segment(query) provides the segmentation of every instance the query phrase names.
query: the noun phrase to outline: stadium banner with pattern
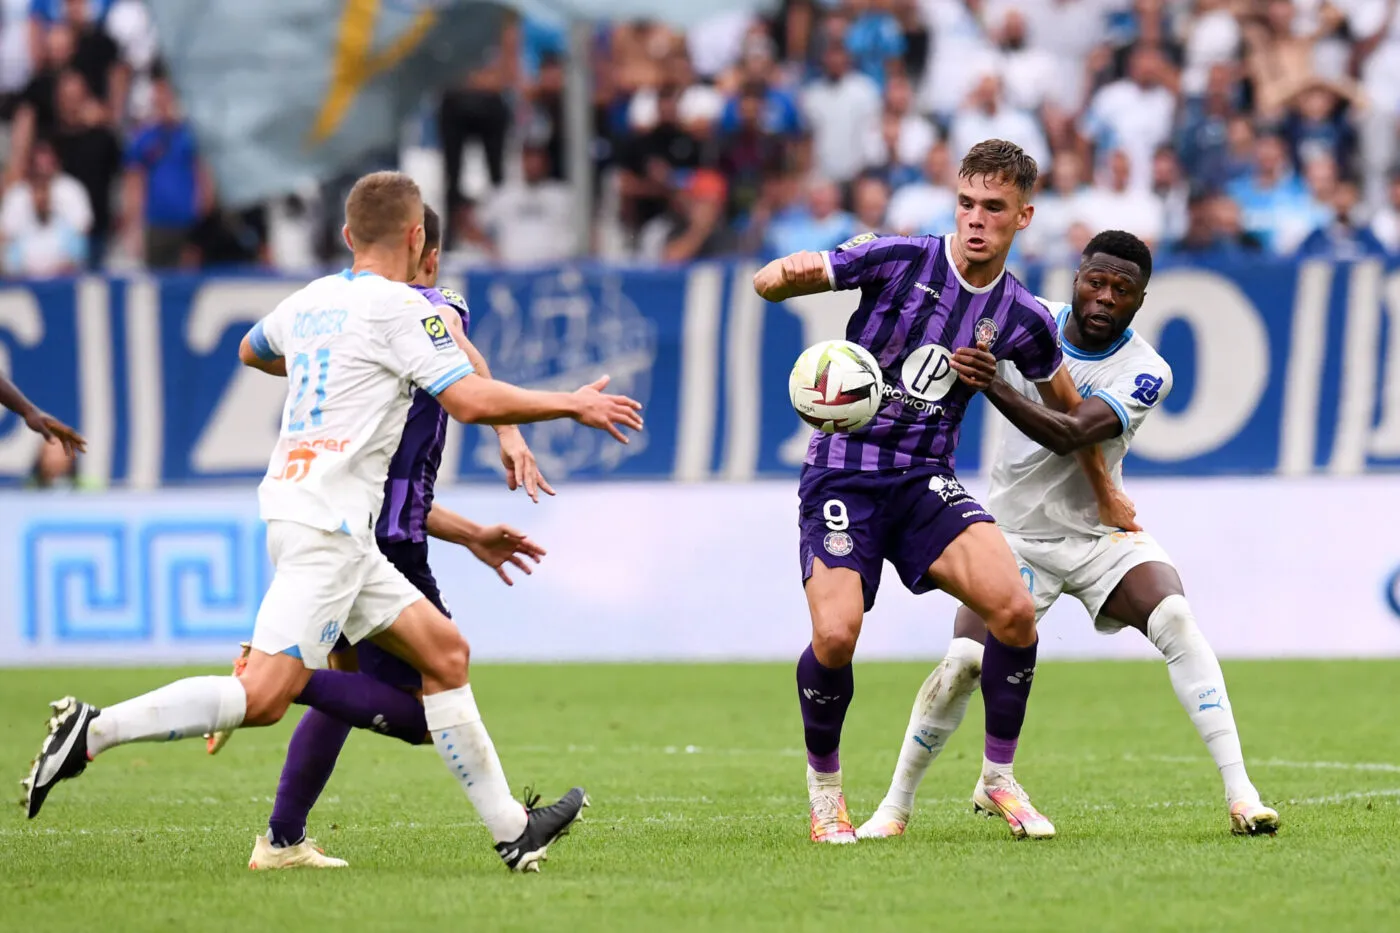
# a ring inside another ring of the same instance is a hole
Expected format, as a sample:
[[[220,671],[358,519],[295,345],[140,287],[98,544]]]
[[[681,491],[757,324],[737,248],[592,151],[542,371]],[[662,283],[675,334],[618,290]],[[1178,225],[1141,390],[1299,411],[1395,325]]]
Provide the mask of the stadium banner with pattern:
[[[527,436],[551,480],[633,479],[738,480],[795,475],[809,435],[788,404],[785,381],[803,347],[841,333],[857,293],[828,293],[770,306],[752,292],[753,262],[656,269],[631,269],[594,265],[522,272],[479,272],[443,282],[465,291],[472,309],[472,336],[499,377],[531,387],[573,389],[607,372],[614,388],[646,403],[647,433],[625,448],[571,422],[527,426]],[[1175,390],[1138,435],[1126,465],[1129,475],[1361,473],[1400,466],[1400,266],[1369,263],[1230,263],[1160,267],[1135,328],[1156,343],[1175,371]],[[51,413],[79,425],[92,441],[80,468],[91,485],[156,486],[258,478],[275,439],[284,389],[278,381],[237,365],[236,345],[249,326],[301,283],[281,278],[174,276],[0,283],[0,367]],[[452,427],[443,463],[444,481],[489,478],[501,470],[491,429]],[[34,461],[35,438],[8,412],[0,421],[0,483],[21,483]],[[957,457],[960,473],[978,473],[997,433],[978,401],[969,412]],[[1026,269],[1024,279],[1048,299],[1069,298],[1071,269]]]
[[[558,497],[535,504],[497,484],[445,491],[440,501],[484,523],[507,522],[527,532],[550,551],[533,575],[508,587],[461,548],[434,542],[430,555],[450,610],[471,641],[477,660],[791,660],[810,639],[796,547],[796,488],[792,480],[762,480],[743,484],[647,482],[561,485]],[[251,628],[270,574],[253,488],[50,494],[0,493],[0,666],[47,664],[226,662]],[[1400,485],[1387,476],[1279,478],[1143,478],[1127,483],[1142,522],[1175,559],[1202,629],[1224,657],[1400,656],[1400,543],[1385,522],[1368,522],[1363,515],[1400,515]],[[861,636],[861,658],[927,659],[941,656],[950,638],[955,604],[941,592],[914,598],[888,571]],[[1043,657],[1154,657],[1146,640],[1133,631],[1110,636],[1095,633],[1079,602],[1064,597],[1041,624]]]

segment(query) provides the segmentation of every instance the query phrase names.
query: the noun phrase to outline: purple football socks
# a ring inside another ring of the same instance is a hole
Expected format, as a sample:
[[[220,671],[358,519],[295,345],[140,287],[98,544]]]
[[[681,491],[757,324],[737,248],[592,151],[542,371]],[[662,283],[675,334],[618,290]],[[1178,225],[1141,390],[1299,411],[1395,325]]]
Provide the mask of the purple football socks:
[[[985,710],[985,756],[989,762],[1008,765],[1013,761],[1018,739],[1023,725],[1035,667],[1038,642],[1026,647],[1012,647],[1000,642],[988,632],[983,654],[982,671],[982,688]]]
[[[313,672],[307,686],[294,702],[320,710],[356,728],[369,729],[417,745],[426,742],[427,726],[421,702],[412,694],[361,673],[330,670],[318,670]]]
[[[800,657],[797,666],[796,678],[804,726],[808,763],[816,772],[833,773],[839,770],[839,743],[844,719],[852,698],[854,687],[852,667],[848,664],[840,668],[826,668],[816,658],[810,643]]]

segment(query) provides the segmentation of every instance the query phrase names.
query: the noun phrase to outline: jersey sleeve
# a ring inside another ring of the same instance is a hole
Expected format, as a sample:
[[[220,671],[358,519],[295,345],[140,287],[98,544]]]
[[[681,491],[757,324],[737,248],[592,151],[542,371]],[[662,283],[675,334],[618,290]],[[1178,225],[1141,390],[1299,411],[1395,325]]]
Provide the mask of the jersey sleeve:
[[[1063,363],[1060,336],[1055,322],[1048,309],[1035,298],[1019,302],[1013,313],[1012,331],[1008,338],[1004,359],[1010,360],[1025,377],[1034,382],[1043,382],[1051,378]]]
[[[435,396],[464,377],[474,372],[474,368],[464,353],[458,348],[442,315],[446,309],[434,306],[417,294],[405,290],[402,299],[391,301],[394,310],[384,323],[385,364],[391,371]]]
[[[1134,434],[1148,414],[1171,392],[1173,377],[1169,366],[1159,358],[1139,360],[1126,367],[1104,387],[1094,390],[1089,397],[1096,397],[1105,401],[1120,419],[1124,437]]]
[[[280,302],[276,308],[253,326],[248,335],[250,345],[258,359],[269,360],[285,357],[285,352],[288,322],[294,314],[292,296]]]
[[[829,283],[833,290],[845,290],[868,286],[894,276],[904,264],[922,257],[925,248],[912,238],[901,236],[879,236],[873,233],[862,233],[852,238],[834,249],[822,252]]]
[[[470,312],[465,298],[458,292],[449,288],[440,288],[439,292],[450,307],[457,312],[461,319],[464,335],[470,332]]]

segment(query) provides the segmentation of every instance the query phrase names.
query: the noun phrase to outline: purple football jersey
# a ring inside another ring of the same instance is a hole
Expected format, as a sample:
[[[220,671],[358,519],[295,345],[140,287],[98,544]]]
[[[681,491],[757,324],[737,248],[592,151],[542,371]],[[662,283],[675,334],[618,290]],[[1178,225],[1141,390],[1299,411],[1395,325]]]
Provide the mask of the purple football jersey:
[[[420,389],[415,392],[400,443],[391,461],[385,487],[384,504],[376,525],[376,536],[381,542],[426,541],[426,517],[430,509],[445,438],[447,414],[432,395]],[[411,286],[436,307],[460,315],[464,332],[468,330],[470,318],[466,302],[455,292],[420,286]]]
[[[1007,272],[982,289],[965,284],[953,265],[950,237],[928,236],[903,237],[862,234],[823,255],[833,289],[861,289],[860,303],[848,322],[845,338],[868,349],[881,365],[885,385],[883,403],[867,428],[848,434],[813,433],[805,463],[830,469],[877,470],[932,464],[952,469],[962,418],[975,391],[960,381],[950,362],[953,351],[985,342],[998,360],[1009,359],[1031,381],[1044,381],[1062,365],[1059,337],[1052,315],[1028,290]]]

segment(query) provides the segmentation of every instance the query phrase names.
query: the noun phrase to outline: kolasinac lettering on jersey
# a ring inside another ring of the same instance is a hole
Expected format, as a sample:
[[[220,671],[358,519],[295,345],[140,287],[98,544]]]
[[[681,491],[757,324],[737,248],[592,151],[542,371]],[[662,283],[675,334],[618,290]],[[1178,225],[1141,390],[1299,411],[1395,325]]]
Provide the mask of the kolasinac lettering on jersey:
[[[789,407],[785,383],[793,361],[807,345],[842,334],[857,295],[831,292],[770,306],[752,291],[753,262],[645,270],[590,265],[526,273],[473,272],[467,280],[444,280],[464,293],[472,307],[472,336],[500,378],[539,388],[572,390],[606,373],[613,387],[646,403],[647,431],[625,447],[568,421],[526,426],[525,432],[551,481],[627,478],[740,480],[796,474],[811,433]],[[1172,264],[1157,269],[1136,329],[1158,346],[1175,372],[1175,388],[1137,437],[1126,463],[1129,475],[1349,474],[1400,467],[1400,266],[1288,262]],[[92,444],[79,466],[89,481],[145,488],[190,482],[257,480],[276,440],[285,383],[237,364],[236,346],[249,326],[304,283],[298,279],[172,277],[0,284],[0,365],[44,408],[84,430]],[[452,427],[444,455],[442,480],[490,478],[502,469],[491,429]],[[0,416],[0,483],[21,481],[32,467],[38,442],[12,415]],[[976,400],[964,422],[957,462],[961,473],[978,473],[996,440],[997,423]],[[1071,269],[1030,269],[1023,279],[1048,300],[1069,298]]]
[[[444,491],[439,500],[482,521],[511,523],[549,546],[549,555],[533,575],[508,588],[464,551],[434,542],[431,551],[444,596],[472,640],[475,656],[492,660],[789,659],[810,635],[794,553],[793,484],[778,480],[738,484],[623,483],[580,485],[539,507],[499,486]],[[233,490],[59,495],[0,492],[0,665],[196,662],[224,663],[249,631],[270,575],[254,489]],[[1400,514],[1400,485],[1385,477],[1130,479],[1140,518],[1178,565],[1198,621],[1219,654],[1228,657],[1400,656],[1400,542],[1384,524],[1357,523],[1352,509],[1316,507],[1319,502],[1363,503],[1378,515]],[[888,576],[862,634],[862,658],[930,659],[946,650],[955,606],[945,594],[914,597]],[[1064,597],[1041,623],[1042,657],[1154,657],[1151,647],[1139,634],[1098,635],[1075,599]],[[676,581],[705,575],[726,581],[697,598],[676,600]],[[982,483],[968,482],[969,491],[980,496]]]

